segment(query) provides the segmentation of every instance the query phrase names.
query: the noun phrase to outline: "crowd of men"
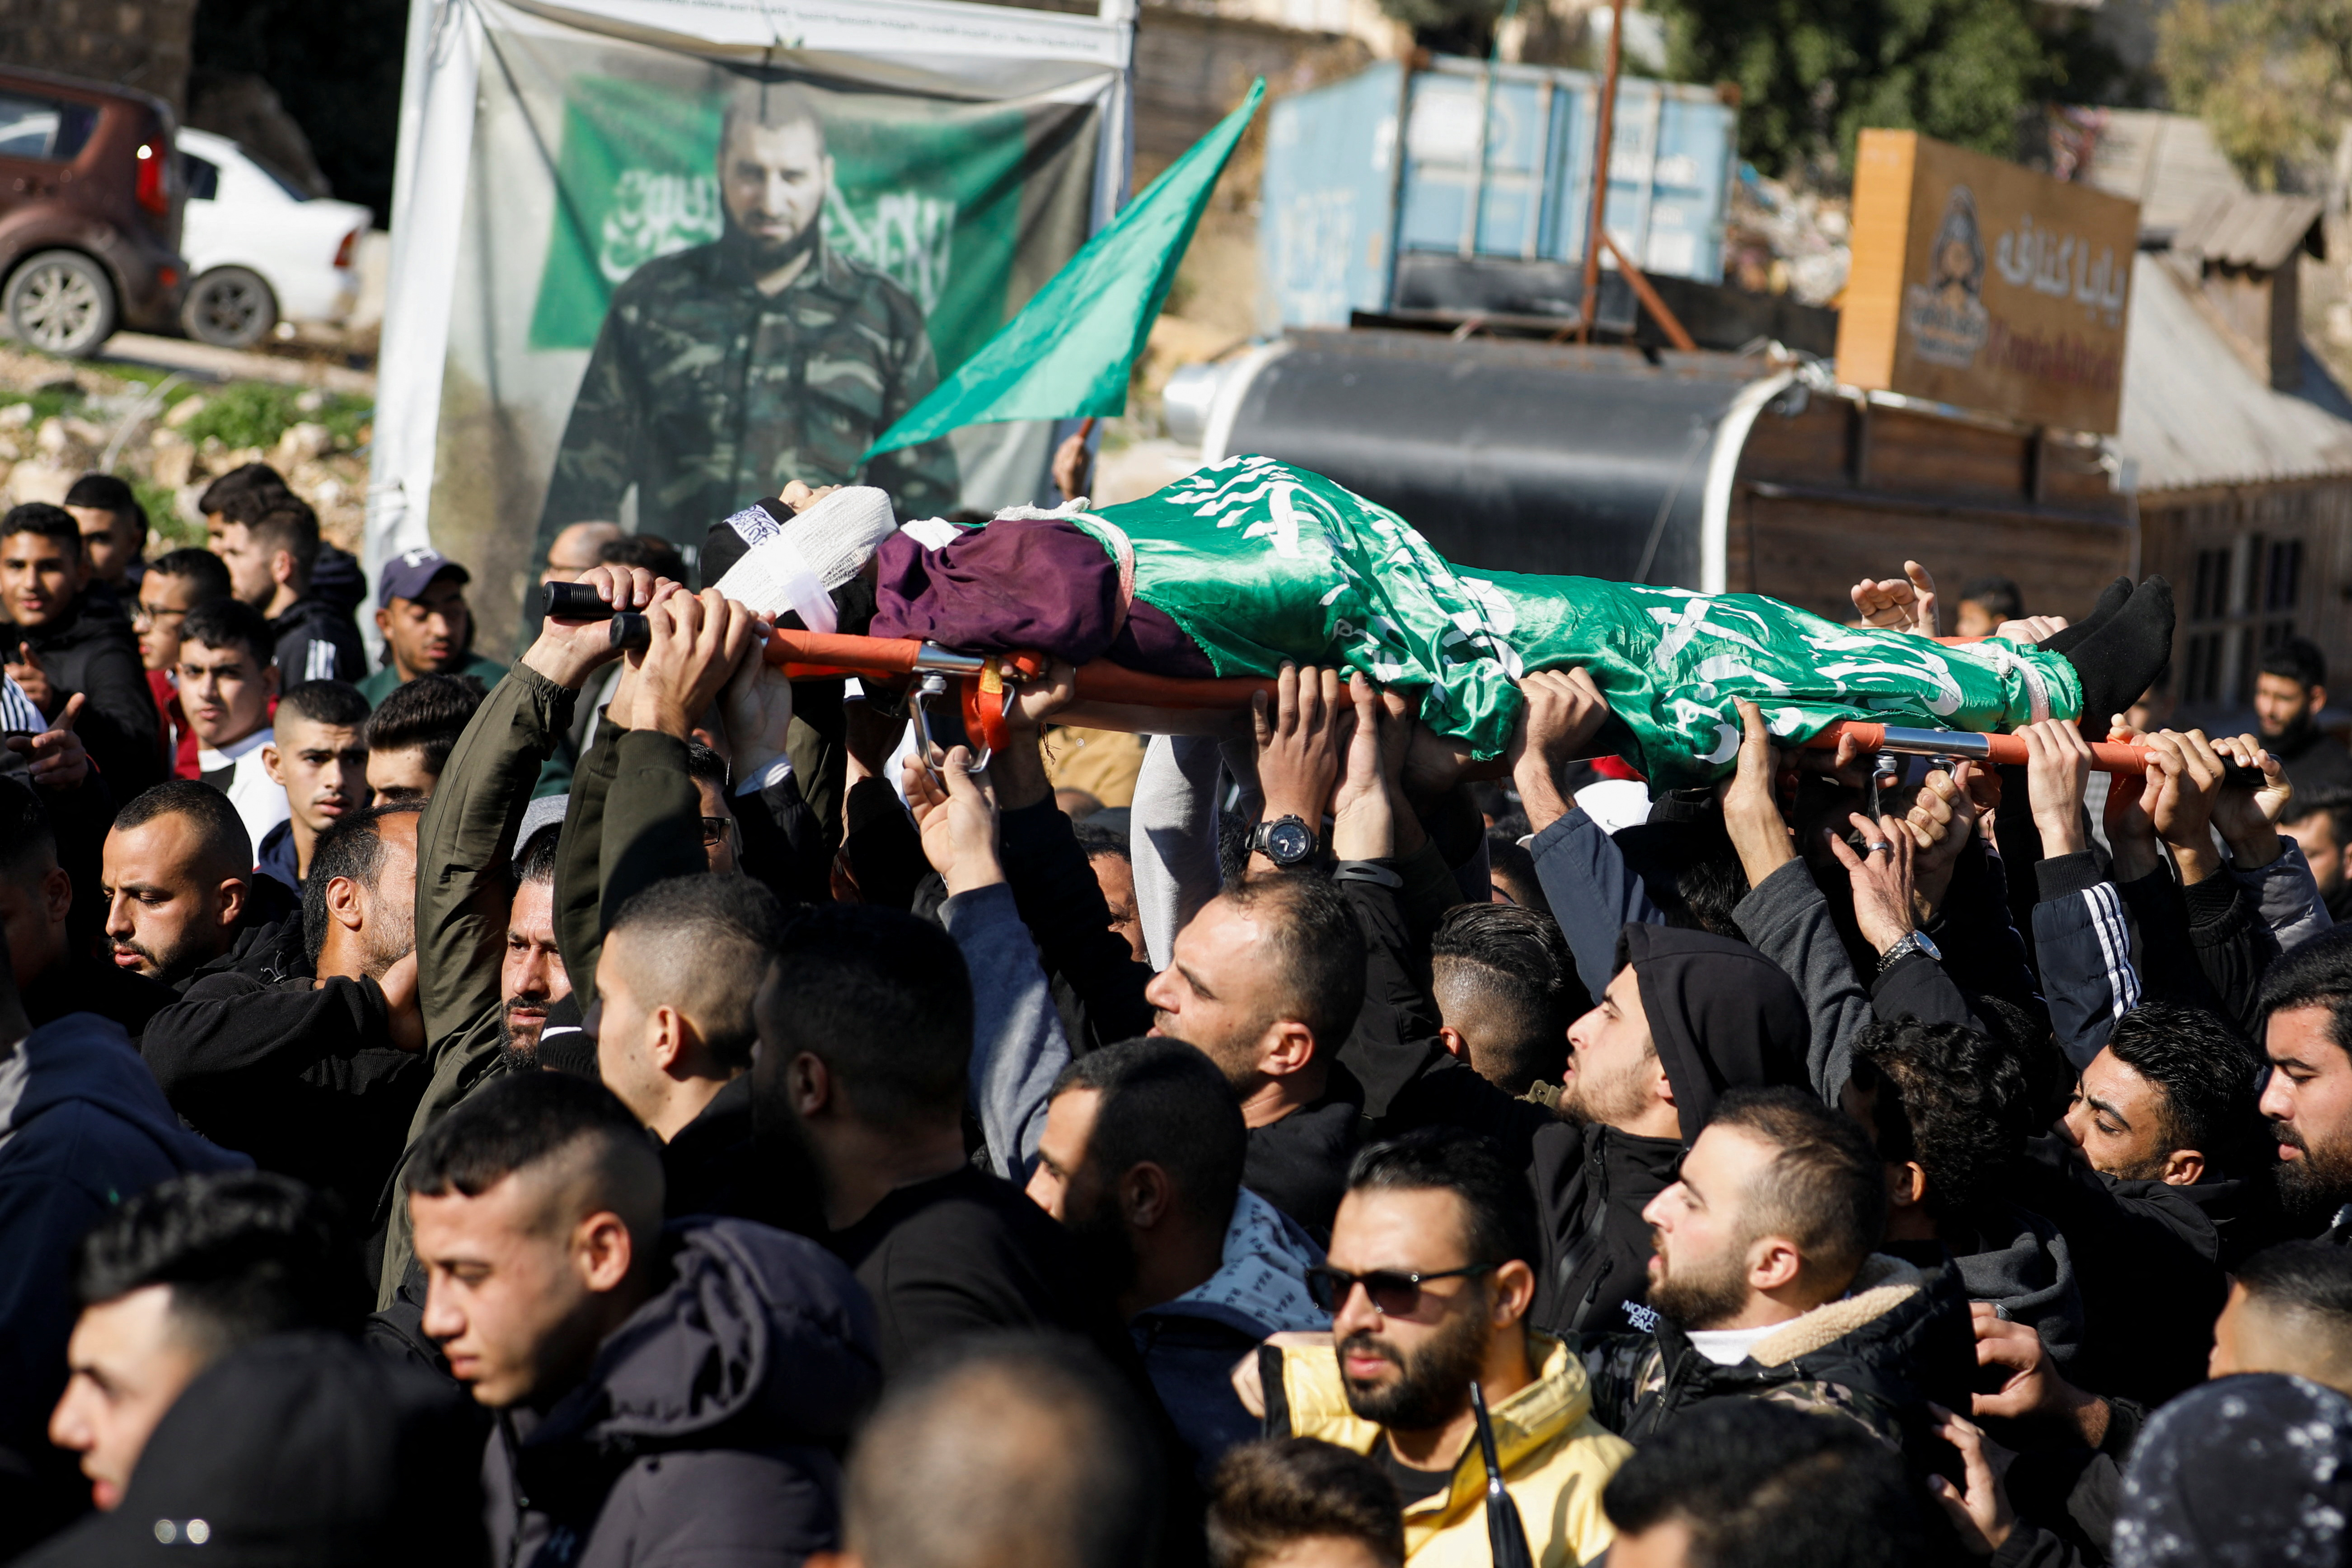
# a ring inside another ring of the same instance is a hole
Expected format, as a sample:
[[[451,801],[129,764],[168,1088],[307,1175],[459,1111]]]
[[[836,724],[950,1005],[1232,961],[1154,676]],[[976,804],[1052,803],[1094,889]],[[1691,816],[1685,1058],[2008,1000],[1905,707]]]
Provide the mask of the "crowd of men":
[[[1776,751],[1754,707],[1728,779],[1654,800],[1611,752],[1612,714],[1581,671],[1531,673],[1501,776],[1433,740],[1407,696],[1331,669],[1289,668],[1234,739],[1155,738],[1117,787],[1057,778],[1069,668],[1020,687],[994,753],[910,751],[903,689],[790,679],[761,656],[769,623],[688,575],[673,545],[586,522],[555,534],[543,580],[577,582],[647,627],[625,653],[604,620],[544,619],[510,669],[476,655],[464,566],[421,549],[380,568],[368,671],[360,571],[278,476],[256,465],[204,493],[209,546],[142,557],[147,520],[110,478],[0,517],[7,662],[0,818],[0,1553],[41,1565],[142,1561],[159,1550],[230,1563],[1309,1568],[1470,1564],[2293,1563],[2352,1562],[2352,756],[2324,731],[2325,667],[2308,643],[2284,644],[2252,687],[2259,734],[2166,729],[2160,690],[2126,714],[2032,724],[2022,768]],[[1916,567],[1853,590],[1859,620],[1932,635],[1931,584]],[[2042,638],[2010,584],[1967,584],[1959,629]],[[2139,733],[2146,776],[2095,775],[2087,734]]]

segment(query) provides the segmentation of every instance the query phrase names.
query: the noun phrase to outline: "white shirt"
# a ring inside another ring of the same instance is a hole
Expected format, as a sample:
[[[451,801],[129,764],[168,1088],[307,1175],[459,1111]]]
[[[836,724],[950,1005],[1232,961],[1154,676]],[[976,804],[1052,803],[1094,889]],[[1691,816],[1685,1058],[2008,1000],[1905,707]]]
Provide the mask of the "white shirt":
[[[262,838],[273,828],[291,815],[284,788],[270,779],[259,752],[275,739],[273,727],[266,727],[220,750],[200,745],[197,755],[201,779],[224,792],[242,819],[257,855]]]
[[[1686,1336],[1694,1347],[1716,1364],[1732,1365],[1747,1360],[1754,1345],[1785,1324],[1773,1323],[1749,1328],[1687,1331]]]

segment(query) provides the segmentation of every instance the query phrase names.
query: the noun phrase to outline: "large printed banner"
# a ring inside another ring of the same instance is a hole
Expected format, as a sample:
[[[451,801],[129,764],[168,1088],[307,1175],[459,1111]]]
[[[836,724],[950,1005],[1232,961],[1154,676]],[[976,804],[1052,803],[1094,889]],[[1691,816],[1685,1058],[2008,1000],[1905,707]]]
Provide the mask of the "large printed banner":
[[[512,625],[555,532],[576,521],[610,521],[670,541],[692,565],[713,523],[792,481],[882,485],[907,519],[1039,500],[1052,427],[1039,422],[982,426],[861,464],[869,444],[999,329],[1108,216],[1124,153],[1108,23],[930,0],[860,0],[846,42],[888,20],[875,49],[804,47],[837,39],[744,36],[764,12],[683,0],[604,0],[593,10],[494,0],[441,0],[424,89],[412,75],[404,129],[368,558],[429,542],[474,571],[476,609],[491,638]],[[472,48],[471,127],[450,127],[466,45]],[[446,249],[419,241],[437,219],[447,227]]]

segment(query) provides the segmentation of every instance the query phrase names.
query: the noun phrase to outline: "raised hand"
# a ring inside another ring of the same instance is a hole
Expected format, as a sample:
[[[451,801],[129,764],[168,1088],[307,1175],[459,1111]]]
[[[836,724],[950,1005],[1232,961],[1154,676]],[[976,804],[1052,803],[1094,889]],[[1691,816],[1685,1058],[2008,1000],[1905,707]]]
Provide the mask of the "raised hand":
[[[1780,812],[1775,791],[1777,759],[1771,737],[1758,706],[1745,699],[1734,699],[1744,730],[1734,776],[1717,787],[1726,829],[1738,855],[1751,889],[1758,887],[1775,871],[1797,857],[1790,827]]]
[[[945,880],[950,897],[1004,881],[998,845],[998,811],[984,774],[974,773],[971,750],[960,744],[948,750],[936,781],[919,758],[909,756],[903,764],[903,783],[909,808],[916,819],[926,858]]]
[[[2211,824],[2226,764],[2200,730],[2183,732],[2167,730],[2145,738],[2152,766],[2160,759],[2162,781],[2149,811],[2157,834],[2177,860],[2184,886],[2202,881],[2219,870],[2219,859],[2211,842]]]
[[[1363,674],[1352,674],[1345,692],[1353,714],[1342,773],[1333,802],[1332,852],[1343,860],[1387,858],[1395,852],[1396,809],[1386,766],[1391,726],[1381,696]],[[1397,765],[1402,769],[1402,747],[1397,747]],[[1399,721],[1397,729],[1411,721]]]
[[[1833,830],[1827,832],[1827,847],[1849,874],[1858,927],[1863,937],[1883,954],[1916,928],[1914,901],[1914,861],[1917,843],[1905,818],[1890,815],[1874,821],[1856,812],[1848,820],[1864,837],[1865,849],[1858,856]]]
[[[721,717],[730,757],[738,779],[750,779],[763,771],[784,752],[793,711],[793,685],[780,668],[769,662],[756,642],[721,689]]]
[[[2259,786],[2223,784],[2215,804],[2212,824],[2230,846],[2232,860],[2241,869],[2256,870],[2272,863],[2284,852],[2278,828],[2294,792],[2281,763],[2251,734],[2217,738],[2212,743],[2217,755],[2260,773],[2264,780]]]
[[[54,791],[78,788],[88,779],[90,770],[89,755],[81,740],[74,731],[74,726],[87,701],[85,693],[74,693],[49,729],[36,735],[10,737],[5,743],[9,750],[28,759],[27,774],[35,786]]]
[[[47,675],[37,652],[26,643],[20,641],[5,664],[5,672],[24,691],[26,697],[44,716],[53,716],[57,694]]]
[[[1981,814],[1970,790],[1977,772],[1974,763],[1963,760],[1950,773],[1939,769],[1927,774],[1906,821],[1918,847],[1914,859],[1915,912],[1920,924],[1930,921],[1942,905],[1958,861],[1974,835]]]
[[[2088,842],[2082,807],[2093,758],[2089,746],[2072,721],[2053,720],[2023,726],[2016,732],[2027,742],[2029,799],[2046,857],[2083,852]]]
[[[755,645],[766,641],[768,628],[746,605],[723,597],[715,587],[697,595],[675,595],[650,605],[646,613],[652,635],[638,672],[640,685],[632,719],[634,727],[659,730],[684,740]]]
[[[1931,637],[1937,635],[1937,602],[1932,576],[1922,563],[1906,560],[1904,563],[1905,577],[1881,580],[1863,579],[1848,591],[1857,615],[1865,626],[1885,629],[1896,629]]]
[[[544,617],[539,636],[520,662],[560,686],[577,690],[591,672],[622,656],[611,644],[610,624],[607,620],[575,621]],[[645,568],[606,564],[589,569],[576,582],[593,590],[616,611],[645,609],[656,601],[684,591],[677,584],[656,577]]]
[[[1973,1555],[1990,1558],[2003,1545],[2016,1526],[2015,1516],[2005,1489],[2005,1477],[2016,1455],[1988,1438],[1979,1427],[1937,1404],[1927,1406],[1938,1424],[1934,1430],[1961,1456],[1965,1490],[1940,1475],[1929,1475],[1927,1485],[1951,1521],[1963,1547]]]
[[[1339,778],[1344,728],[1352,721],[1352,706],[1342,701],[1339,671],[1285,663],[1278,676],[1276,695],[1271,704],[1262,692],[1254,698],[1252,712],[1265,822],[1294,815],[1319,833],[1321,820]],[[1252,868],[1262,870],[1274,868],[1262,854],[1253,854]]]
[[[1559,771],[1568,763],[1578,759],[1612,714],[1608,703],[1590,674],[1580,667],[1523,674],[1517,683],[1526,700],[1525,711],[1507,750],[1516,785],[1534,832],[1539,833],[1569,811],[1570,802],[1559,784]]]

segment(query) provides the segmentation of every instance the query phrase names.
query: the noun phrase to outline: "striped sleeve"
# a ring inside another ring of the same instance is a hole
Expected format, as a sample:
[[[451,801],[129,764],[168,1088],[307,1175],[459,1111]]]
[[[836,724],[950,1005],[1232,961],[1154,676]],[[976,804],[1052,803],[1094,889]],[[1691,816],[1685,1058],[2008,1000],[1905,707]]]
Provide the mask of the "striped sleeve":
[[[40,732],[49,728],[49,724],[17,682],[11,677],[0,676],[0,729],[20,732]]]
[[[2066,1055],[2078,1069],[2087,1065],[2105,1046],[2116,1020],[2140,1003],[2144,988],[2132,961],[2130,932],[2121,896],[2113,882],[2105,880],[2037,903],[2032,912],[2035,942],[2054,1031]]]

